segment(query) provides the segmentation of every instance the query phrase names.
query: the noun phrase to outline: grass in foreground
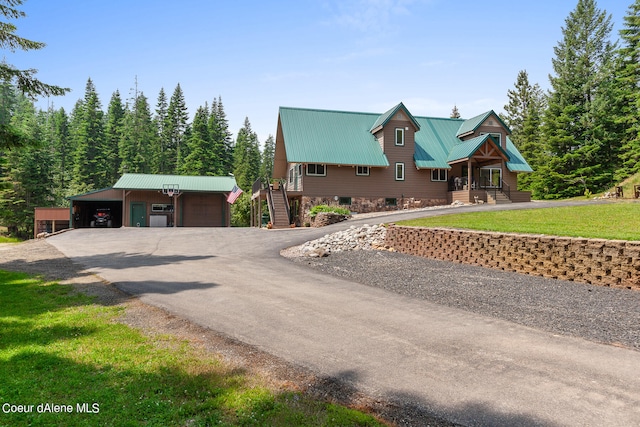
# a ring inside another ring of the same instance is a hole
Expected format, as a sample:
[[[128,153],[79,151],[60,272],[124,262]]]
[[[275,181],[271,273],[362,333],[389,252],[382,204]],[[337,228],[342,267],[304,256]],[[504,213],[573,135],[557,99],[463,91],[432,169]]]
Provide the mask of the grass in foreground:
[[[272,393],[260,380],[198,351],[187,343],[168,336],[149,338],[115,320],[124,308],[97,306],[87,296],[75,294],[71,287],[37,279],[24,274],[0,271],[0,426],[28,425],[67,426],[90,426],[107,425],[130,426],[206,425],[245,426],[255,425],[280,426],[381,426],[373,417],[342,407],[313,400],[299,393]],[[19,410],[32,410],[22,414]]]
[[[19,243],[21,240],[17,238],[0,235],[0,243]]]
[[[640,240],[640,203],[630,202],[611,202],[613,203],[598,204],[570,207],[561,207],[545,209],[530,209],[510,211],[480,212],[456,214],[398,222],[399,225],[458,228],[502,232],[527,233],[575,237],[629,240]]]

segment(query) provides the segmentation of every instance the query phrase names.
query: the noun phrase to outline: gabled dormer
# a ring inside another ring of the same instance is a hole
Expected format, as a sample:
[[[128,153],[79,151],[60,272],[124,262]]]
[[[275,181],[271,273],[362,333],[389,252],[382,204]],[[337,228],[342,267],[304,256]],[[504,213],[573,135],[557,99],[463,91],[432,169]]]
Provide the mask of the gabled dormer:
[[[491,135],[495,141],[499,144],[502,149],[506,151],[507,147],[507,138],[511,133],[509,128],[495,112],[492,110],[485,113],[464,121],[460,127],[456,136],[460,139],[464,141],[484,135]]]
[[[414,149],[415,133],[420,130],[420,126],[415,118],[401,102],[386,112],[379,116],[371,128],[370,131],[376,139],[385,154],[391,147],[396,147],[407,146],[410,151]]]

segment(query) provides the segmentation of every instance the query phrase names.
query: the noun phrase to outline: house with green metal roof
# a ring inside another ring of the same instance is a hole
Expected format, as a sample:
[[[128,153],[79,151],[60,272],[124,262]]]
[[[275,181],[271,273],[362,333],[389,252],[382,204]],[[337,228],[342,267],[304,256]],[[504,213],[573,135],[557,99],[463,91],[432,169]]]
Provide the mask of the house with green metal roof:
[[[282,188],[276,196],[270,195],[275,200],[282,198],[291,206],[287,220],[296,223],[306,222],[305,213],[313,206],[319,204],[340,205],[354,212],[365,212],[404,209],[447,204],[457,201],[465,203],[506,203],[530,201],[530,193],[518,190],[517,179],[519,173],[532,172],[531,168],[510,139],[510,130],[493,110],[469,119],[439,118],[414,116],[402,102],[383,113],[367,113],[283,107],[279,108],[273,177],[283,182]],[[253,199],[264,196],[268,189],[254,188]]]
[[[227,198],[237,185],[233,176],[201,176],[161,175],[126,173],[111,187],[70,197],[71,207],[71,222],[73,228],[94,227],[97,223],[95,219],[96,212],[108,213],[110,221],[103,223],[113,227],[129,226],[134,227],[201,227],[230,226],[230,210]]]

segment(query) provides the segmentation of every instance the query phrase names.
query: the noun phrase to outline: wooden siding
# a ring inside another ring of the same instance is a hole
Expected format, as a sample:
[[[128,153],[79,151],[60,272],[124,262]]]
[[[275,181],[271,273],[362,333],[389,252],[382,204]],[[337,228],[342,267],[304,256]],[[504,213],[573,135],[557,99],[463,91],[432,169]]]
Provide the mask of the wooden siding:
[[[55,207],[51,208],[39,207],[35,207],[35,215],[34,219],[37,221],[40,220],[45,221],[64,220],[69,221],[70,217],[70,208],[66,207]]]
[[[276,140],[274,156],[274,164],[273,173],[272,177],[276,179],[287,179],[288,166],[285,146],[280,117],[278,117],[278,123],[276,135]]]
[[[395,167],[391,166],[387,168],[370,168],[370,176],[355,176],[356,167],[349,167],[327,166],[327,176],[322,177],[304,176],[304,195],[312,197],[352,197],[385,198],[405,198],[446,199],[447,189],[447,182],[431,182],[431,170],[417,170],[412,162],[405,164],[405,181],[395,181]]]
[[[78,196],[73,197],[73,200],[101,200],[115,201],[122,200],[122,190],[116,189],[105,189],[107,190],[97,191]]]
[[[173,213],[167,213],[167,224],[172,223],[174,214],[178,226],[191,227],[206,227],[229,226],[229,217],[226,199],[223,194],[217,193],[182,193],[176,198],[177,202]],[[159,191],[130,191],[126,197],[126,205],[123,210],[123,222],[125,226],[131,226],[130,222],[131,216],[131,203],[144,203],[146,211],[146,224],[149,225],[151,215],[156,215],[151,212],[151,204],[172,204],[174,199],[163,194]]]
[[[490,116],[482,125],[480,125],[476,131],[471,137],[479,136],[486,133],[499,133],[501,136],[500,146],[506,151],[506,143],[507,131],[495,118]],[[493,122],[493,125],[489,125],[489,122]],[[465,140],[471,138],[469,137],[465,137]]]

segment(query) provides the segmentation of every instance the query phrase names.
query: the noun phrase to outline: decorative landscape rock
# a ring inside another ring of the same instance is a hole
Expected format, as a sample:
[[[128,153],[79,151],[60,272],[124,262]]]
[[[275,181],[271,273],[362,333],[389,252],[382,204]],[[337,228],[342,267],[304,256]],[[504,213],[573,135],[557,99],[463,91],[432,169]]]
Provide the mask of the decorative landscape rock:
[[[371,250],[389,249],[385,246],[386,228],[382,225],[372,225],[366,224],[361,227],[352,226],[346,230],[326,235],[321,238],[303,244],[300,248],[302,255],[312,257],[322,257],[327,256],[332,253],[344,251]]]
[[[316,216],[313,222],[313,227],[321,227],[329,225],[347,220],[350,217],[347,215],[338,214],[333,212],[319,212]]]

